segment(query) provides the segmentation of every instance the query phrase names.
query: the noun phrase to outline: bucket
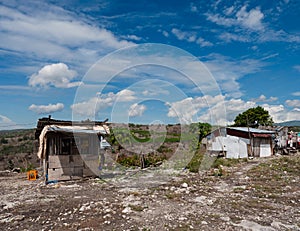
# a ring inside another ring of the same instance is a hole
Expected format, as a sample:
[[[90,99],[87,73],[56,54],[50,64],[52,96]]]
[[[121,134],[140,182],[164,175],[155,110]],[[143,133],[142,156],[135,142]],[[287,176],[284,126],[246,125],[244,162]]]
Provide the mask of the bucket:
[[[36,180],[38,175],[38,171],[36,170],[29,170],[27,173],[27,179],[30,180]]]

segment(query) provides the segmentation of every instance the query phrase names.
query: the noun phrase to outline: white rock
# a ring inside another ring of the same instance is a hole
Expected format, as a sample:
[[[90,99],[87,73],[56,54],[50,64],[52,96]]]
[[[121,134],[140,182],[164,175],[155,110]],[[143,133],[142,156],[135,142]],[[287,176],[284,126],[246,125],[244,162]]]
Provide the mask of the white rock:
[[[129,207],[127,207],[123,209],[122,212],[123,213],[128,213],[132,212],[131,208]]]
[[[186,188],[188,187],[188,184],[185,182],[181,184],[181,187]]]

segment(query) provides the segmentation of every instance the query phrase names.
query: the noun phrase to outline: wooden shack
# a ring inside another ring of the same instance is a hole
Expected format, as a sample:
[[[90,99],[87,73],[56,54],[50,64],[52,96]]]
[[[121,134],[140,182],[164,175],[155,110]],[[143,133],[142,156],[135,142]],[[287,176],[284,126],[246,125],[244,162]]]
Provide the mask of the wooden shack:
[[[76,179],[88,176],[93,176],[97,175],[99,163],[99,158],[101,151],[109,146],[105,139],[105,138],[109,133],[109,129],[105,122],[100,122],[86,121],[78,122],[55,120],[48,118],[43,118],[38,121],[35,137],[39,139],[39,146],[37,155],[42,160],[45,179],[46,183],[63,180]]]
[[[275,132],[273,131],[257,129],[253,128],[241,127],[229,127],[225,130],[227,130],[227,136],[233,136],[238,137],[244,140],[248,147],[248,156],[259,157],[264,157],[271,156],[273,153],[273,148],[272,137],[274,136]]]

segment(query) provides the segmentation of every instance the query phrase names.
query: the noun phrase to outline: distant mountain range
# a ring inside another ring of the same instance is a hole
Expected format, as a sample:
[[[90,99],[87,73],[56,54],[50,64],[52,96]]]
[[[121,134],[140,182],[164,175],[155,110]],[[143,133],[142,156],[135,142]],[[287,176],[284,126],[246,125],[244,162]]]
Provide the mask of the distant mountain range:
[[[300,120],[292,120],[294,121],[289,121],[278,123],[273,123],[278,126],[283,126],[294,127],[299,126],[300,128]]]

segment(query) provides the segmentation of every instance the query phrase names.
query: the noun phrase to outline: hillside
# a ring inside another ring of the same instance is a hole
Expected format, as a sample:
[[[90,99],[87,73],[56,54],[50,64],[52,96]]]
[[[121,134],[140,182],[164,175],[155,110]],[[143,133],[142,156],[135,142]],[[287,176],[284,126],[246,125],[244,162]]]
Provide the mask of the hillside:
[[[275,123],[276,126],[280,126],[295,127],[300,127],[300,120],[295,120],[293,121],[288,121],[279,123]]]
[[[15,168],[21,168],[25,170],[28,168],[37,167],[39,166],[39,162],[35,154],[36,144],[36,140],[35,142],[34,135],[35,129],[22,129],[19,130],[0,131],[0,170],[11,170]]]

